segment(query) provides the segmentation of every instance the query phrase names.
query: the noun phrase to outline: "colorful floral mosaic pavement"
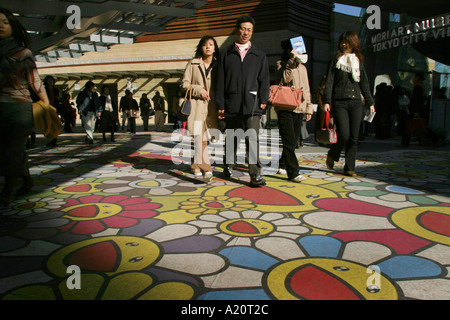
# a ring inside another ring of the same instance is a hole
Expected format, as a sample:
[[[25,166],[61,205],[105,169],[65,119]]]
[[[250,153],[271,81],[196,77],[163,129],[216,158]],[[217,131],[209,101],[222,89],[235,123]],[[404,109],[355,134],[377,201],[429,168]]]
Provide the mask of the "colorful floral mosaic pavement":
[[[213,180],[207,184],[192,175],[183,153],[185,145],[168,133],[153,133],[149,135],[118,134],[116,142],[86,146],[80,138],[60,137],[58,148],[37,148],[30,150],[31,171],[36,185],[29,194],[14,201],[11,208],[0,211],[0,299],[90,299],[239,300],[277,300],[330,299],[357,300],[450,299],[450,196],[449,169],[450,150],[399,150],[378,153],[360,152],[357,165],[361,177],[351,178],[325,168],[325,155],[323,151],[299,154],[300,170],[308,179],[300,184],[290,183],[285,176],[275,173],[279,154],[268,148],[262,151],[262,157],[269,160],[263,172],[268,186],[250,189],[244,164],[236,167],[232,178],[221,178],[221,167],[215,167]],[[67,285],[73,277],[71,266],[77,266],[81,271],[78,290]]]

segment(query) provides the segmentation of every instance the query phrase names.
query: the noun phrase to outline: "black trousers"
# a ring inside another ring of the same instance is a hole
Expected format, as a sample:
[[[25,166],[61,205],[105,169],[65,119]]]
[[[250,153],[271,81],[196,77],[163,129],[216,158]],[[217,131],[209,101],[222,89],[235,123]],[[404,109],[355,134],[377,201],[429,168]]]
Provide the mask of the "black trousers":
[[[337,143],[332,145],[328,153],[329,156],[335,161],[339,161],[340,155],[342,150],[345,149],[345,162],[344,171],[355,171],[356,153],[362,114],[363,110],[361,100],[352,100],[347,100],[332,101],[331,112],[336,125],[337,139],[338,137]]]
[[[225,118],[226,127],[225,150],[225,166],[232,168],[236,162],[236,154],[238,145],[241,138],[245,138],[246,146],[246,150],[248,157],[248,164],[249,174],[252,178],[261,175],[261,166],[259,156],[259,133],[261,118],[262,117],[258,115],[251,116],[241,115],[238,116],[228,117]]]
[[[295,148],[300,136],[303,118],[304,115],[300,113],[295,113],[291,111],[281,110],[277,112],[279,132],[281,137],[282,143],[282,153],[279,164],[280,168],[286,169],[288,177],[288,179],[293,179],[299,175],[299,166],[297,157],[295,153]]]
[[[128,119],[128,123],[130,127],[130,133],[136,133],[136,118],[134,117],[129,117]]]
[[[25,102],[21,103],[2,103],[0,105],[0,176],[12,176],[21,177],[29,175],[29,168],[28,157],[26,149],[26,145],[28,138],[32,131],[33,127],[33,122],[32,103]]]

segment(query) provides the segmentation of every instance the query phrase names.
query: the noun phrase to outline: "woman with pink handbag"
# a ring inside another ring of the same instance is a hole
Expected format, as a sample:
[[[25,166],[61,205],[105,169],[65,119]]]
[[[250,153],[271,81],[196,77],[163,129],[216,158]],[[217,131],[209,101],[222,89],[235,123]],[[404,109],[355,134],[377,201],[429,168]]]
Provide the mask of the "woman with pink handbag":
[[[357,177],[355,170],[356,152],[363,109],[361,95],[363,96],[366,102],[370,107],[370,114],[375,113],[374,102],[363,62],[358,35],[352,31],[347,31],[340,35],[338,43],[338,53],[330,65],[327,75],[324,96],[324,112],[331,111],[336,126],[337,138],[337,143],[332,144],[327,156],[326,164],[327,168],[331,170],[334,166],[334,162],[339,161],[341,152],[345,147],[345,157],[344,174],[353,177]]]
[[[290,41],[282,41],[283,53],[281,59],[277,63],[278,76],[284,84],[287,84],[303,91],[303,100],[295,109],[274,106],[277,113],[279,130],[283,145],[282,154],[280,159],[278,173],[287,174],[289,180],[295,182],[300,182],[306,179],[299,172],[299,165],[295,151],[296,145],[299,140],[304,114],[306,114],[306,122],[311,119],[313,112],[313,106],[311,102],[311,97],[308,76],[306,67],[298,61],[297,57],[292,48]]]

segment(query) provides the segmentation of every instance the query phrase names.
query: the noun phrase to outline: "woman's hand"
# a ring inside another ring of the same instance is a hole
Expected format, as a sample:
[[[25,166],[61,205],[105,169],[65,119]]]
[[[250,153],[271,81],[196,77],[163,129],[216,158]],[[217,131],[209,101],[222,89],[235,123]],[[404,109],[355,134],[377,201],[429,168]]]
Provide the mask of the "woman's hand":
[[[201,91],[201,98],[206,101],[210,100],[210,97],[207,91],[205,91],[207,90],[203,88]]]
[[[310,121],[312,117],[312,115],[310,114],[306,114],[306,121]]]
[[[323,109],[326,113],[327,112],[331,110],[331,108],[330,104],[326,103],[325,102]]]
[[[370,106],[369,110],[370,114],[376,113],[375,112],[375,108],[373,104],[372,106]]]

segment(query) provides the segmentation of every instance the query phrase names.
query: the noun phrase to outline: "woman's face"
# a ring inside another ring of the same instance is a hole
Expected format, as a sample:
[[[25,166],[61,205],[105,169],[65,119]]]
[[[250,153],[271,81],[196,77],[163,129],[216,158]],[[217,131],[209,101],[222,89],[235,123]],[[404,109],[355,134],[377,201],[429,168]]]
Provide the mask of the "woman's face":
[[[4,39],[10,37],[12,34],[12,28],[10,24],[9,25],[9,21],[6,16],[2,13],[0,13],[0,39]]]
[[[214,42],[212,39],[208,39],[202,46],[202,53],[204,58],[208,57],[213,55],[215,51],[215,47]]]
[[[353,49],[348,41],[344,40],[340,42],[339,47],[340,45],[340,50],[344,53],[352,53],[353,51]]]

